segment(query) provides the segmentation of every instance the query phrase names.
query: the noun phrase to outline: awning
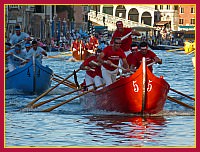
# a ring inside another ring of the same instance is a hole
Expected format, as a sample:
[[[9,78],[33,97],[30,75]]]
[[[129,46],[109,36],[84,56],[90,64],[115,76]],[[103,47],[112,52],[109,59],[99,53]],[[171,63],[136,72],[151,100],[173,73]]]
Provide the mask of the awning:
[[[163,25],[168,24],[172,21],[158,21],[160,22],[156,22],[155,25],[156,26],[165,26]]]
[[[196,27],[194,26],[179,26],[179,28],[181,28],[192,29]]]
[[[132,29],[135,29],[137,31],[150,31],[156,28],[152,27],[148,27],[136,26],[137,27],[132,27]]]

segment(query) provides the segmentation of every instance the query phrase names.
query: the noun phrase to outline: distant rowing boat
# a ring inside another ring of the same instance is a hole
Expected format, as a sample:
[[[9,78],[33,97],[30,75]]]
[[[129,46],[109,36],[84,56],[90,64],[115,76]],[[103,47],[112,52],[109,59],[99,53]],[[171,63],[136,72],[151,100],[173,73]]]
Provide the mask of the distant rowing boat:
[[[76,50],[72,52],[72,55],[74,59],[79,60],[84,60],[89,57],[91,53],[86,50]]]

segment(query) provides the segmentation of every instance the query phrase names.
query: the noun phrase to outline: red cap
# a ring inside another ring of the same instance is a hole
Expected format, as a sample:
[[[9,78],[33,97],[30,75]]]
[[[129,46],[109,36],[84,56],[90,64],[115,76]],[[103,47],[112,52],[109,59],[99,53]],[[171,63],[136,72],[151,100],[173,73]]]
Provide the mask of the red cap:
[[[123,22],[121,21],[117,21],[116,24],[117,27],[123,27]]]

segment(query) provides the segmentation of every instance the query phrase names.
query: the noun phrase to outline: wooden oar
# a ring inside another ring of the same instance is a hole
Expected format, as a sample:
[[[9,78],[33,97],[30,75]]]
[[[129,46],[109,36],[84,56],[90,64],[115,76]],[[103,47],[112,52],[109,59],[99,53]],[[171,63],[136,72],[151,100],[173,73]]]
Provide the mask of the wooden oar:
[[[66,82],[72,86],[75,87],[77,87],[76,84],[68,80],[65,80],[65,82]],[[64,78],[56,74],[53,75],[63,80]]]
[[[26,60],[14,54],[11,54],[16,58],[21,60],[21,61],[25,62]]]
[[[174,89],[170,88],[170,90],[184,96],[190,99],[195,101],[195,98],[193,98],[185,94]]]
[[[21,40],[21,41],[12,46],[11,47],[12,50],[16,45],[20,44],[26,40]]]
[[[37,104],[33,105],[32,106],[33,109],[43,105],[57,99],[65,96],[79,91],[83,89],[84,88],[80,88],[75,90],[74,90],[70,92],[68,92],[66,93],[53,98],[43,101]],[[93,85],[95,84],[91,84],[87,86],[85,87],[88,87]]]
[[[195,52],[195,50],[192,51],[188,53],[185,54],[189,55]]]
[[[118,68],[122,70],[127,70],[124,68],[116,65],[112,63],[110,65],[113,67]],[[107,60],[106,62],[105,60],[104,63],[108,64]],[[130,71],[131,75],[133,72]]]
[[[123,70],[127,70],[125,68],[118,66],[112,63],[111,66],[115,67],[116,68],[122,69]],[[156,63],[157,62],[153,62],[149,64],[146,66],[150,66]],[[130,71],[131,75],[132,74],[134,73]],[[107,62],[105,61],[103,62],[107,64]],[[96,64],[97,64],[97,63],[96,62]]]
[[[106,84],[102,84],[104,85],[101,85],[95,88],[88,91],[86,91],[80,94],[79,95],[69,99],[56,105],[42,111],[43,112],[49,112],[67,103],[79,97],[94,91],[98,88],[102,87]]]
[[[170,52],[179,51],[177,50],[182,51],[185,49],[183,48],[179,48],[175,49],[167,50],[167,52]]]
[[[178,100],[172,97],[168,96],[167,95],[167,99],[171,101],[179,104],[185,107],[195,110],[195,107],[193,107]]]
[[[74,75],[74,73],[71,74],[65,78],[53,87],[48,89],[48,90],[39,96],[31,102],[29,104],[28,103],[26,107],[29,108],[31,108],[31,106],[44,96],[48,94],[48,93],[54,89],[62,83],[67,79]],[[75,71],[77,72],[81,69],[80,68]]]
[[[62,83],[62,84],[73,89],[76,89],[78,87],[71,85],[72,84],[65,81]],[[59,82],[63,81],[57,78],[54,77],[51,79],[59,83]]]
[[[130,32],[124,36],[122,38],[121,36],[121,41],[129,37],[132,33],[132,31]]]
[[[155,61],[150,63],[146,66],[150,66],[157,63]]]

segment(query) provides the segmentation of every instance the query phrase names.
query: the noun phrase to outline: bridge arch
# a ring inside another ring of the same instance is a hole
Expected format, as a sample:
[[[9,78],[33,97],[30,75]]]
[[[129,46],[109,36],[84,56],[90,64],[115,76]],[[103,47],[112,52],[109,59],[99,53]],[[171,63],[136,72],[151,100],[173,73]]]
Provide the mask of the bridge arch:
[[[139,22],[139,13],[137,9],[135,8],[131,8],[128,13],[128,19],[132,21]]]
[[[146,11],[142,13],[141,19],[141,23],[149,25],[151,25],[152,21],[152,17],[150,13]]]
[[[124,5],[119,5],[116,7],[115,16],[118,17],[126,19],[126,9]]]

